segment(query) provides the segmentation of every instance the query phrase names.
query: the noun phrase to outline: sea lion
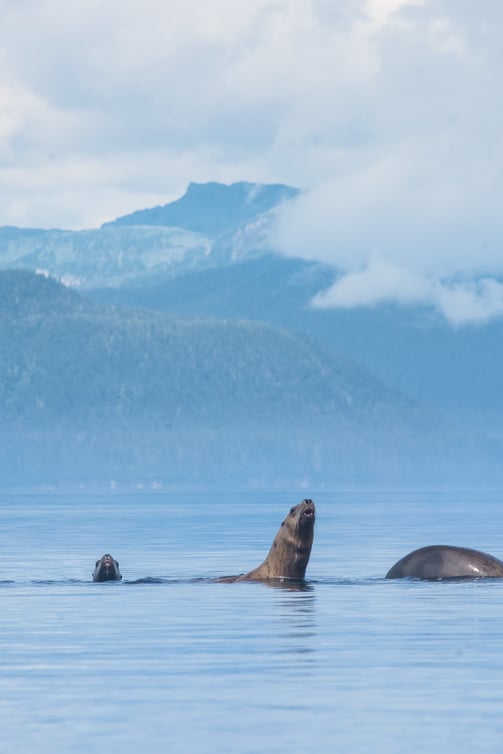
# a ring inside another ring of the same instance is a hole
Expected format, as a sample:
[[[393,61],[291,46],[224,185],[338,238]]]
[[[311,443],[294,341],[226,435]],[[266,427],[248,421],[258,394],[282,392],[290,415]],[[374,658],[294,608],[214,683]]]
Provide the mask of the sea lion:
[[[123,579],[119,569],[119,563],[109,554],[104,554],[102,558],[96,561],[95,568],[92,577],[94,582],[100,582],[113,580],[117,581]]]
[[[299,504],[291,508],[287,516],[282,523],[276,535],[266,558],[261,565],[249,572],[239,576],[225,577],[217,580],[225,582],[281,580],[285,579],[300,580],[304,578],[310,555],[314,536],[315,506],[312,500],[306,499]]]
[[[503,578],[503,562],[489,554],[468,548],[444,545],[435,545],[421,548],[409,553],[392,566],[386,575],[387,579],[411,577],[428,580],[436,580],[454,578]]]

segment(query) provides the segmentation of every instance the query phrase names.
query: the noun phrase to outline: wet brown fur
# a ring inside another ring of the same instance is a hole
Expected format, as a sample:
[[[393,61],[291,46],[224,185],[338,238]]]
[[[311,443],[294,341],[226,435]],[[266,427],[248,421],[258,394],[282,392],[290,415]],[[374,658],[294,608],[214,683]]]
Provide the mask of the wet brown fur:
[[[306,499],[292,509],[282,523],[275,537],[268,554],[262,564],[248,573],[238,576],[225,577],[217,580],[222,582],[255,581],[290,579],[303,580],[309,560],[314,536],[315,506],[312,500]]]

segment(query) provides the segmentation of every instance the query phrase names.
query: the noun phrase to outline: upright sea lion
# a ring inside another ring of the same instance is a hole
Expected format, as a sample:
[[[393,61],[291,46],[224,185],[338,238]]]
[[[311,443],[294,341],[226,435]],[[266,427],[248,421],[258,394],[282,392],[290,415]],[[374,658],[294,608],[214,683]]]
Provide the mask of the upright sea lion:
[[[248,573],[238,576],[226,577],[217,580],[226,582],[245,581],[261,581],[287,579],[300,580],[304,578],[310,555],[314,536],[315,506],[312,500],[306,499],[292,508],[282,523],[277,533],[267,556],[263,563]]]
[[[434,580],[454,578],[503,578],[503,562],[489,554],[469,548],[443,545],[435,545],[421,548],[409,553],[392,566],[386,575],[388,579],[411,577],[428,580]]]
[[[121,580],[122,576],[119,569],[119,563],[109,554],[104,554],[102,558],[96,561],[95,568],[92,577],[94,582],[100,582],[112,580]]]

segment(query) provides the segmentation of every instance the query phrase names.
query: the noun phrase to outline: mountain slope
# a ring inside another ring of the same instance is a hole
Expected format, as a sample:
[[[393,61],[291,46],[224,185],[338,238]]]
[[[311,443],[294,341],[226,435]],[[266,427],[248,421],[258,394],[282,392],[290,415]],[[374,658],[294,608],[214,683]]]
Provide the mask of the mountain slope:
[[[32,270],[39,269],[90,294],[98,301],[154,308],[176,314],[252,319],[295,330],[315,339],[324,348],[336,355],[342,353],[362,364],[383,381],[415,399],[451,416],[459,424],[503,438],[503,382],[500,377],[502,363],[503,319],[484,324],[452,328],[428,309],[387,305],[349,310],[315,310],[309,305],[314,295],[331,284],[338,272],[313,262],[281,258],[270,248],[269,229],[280,204],[298,192],[286,186],[260,186],[243,182],[226,186],[211,184],[192,184],[182,198],[163,207],[139,211],[97,230],[75,231],[0,228],[0,269],[14,266]],[[188,227],[169,227],[155,223],[174,222]]]
[[[266,186],[240,182],[229,186],[211,183],[190,185],[185,195],[178,200],[161,207],[139,211],[106,224],[98,229],[78,231],[24,229],[9,227],[0,228],[0,269],[17,268],[43,271],[68,285],[80,288],[131,286],[149,284],[160,277],[169,278],[195,270],[224,266],[235,260],[260,255],[269,251],[268,229],[278,207],[285,201],[298,193],[296,189],[281,185]]]
[[[118,225],[140,225],[175,226],[201,233],[213,239],[225,232],[252,221],[259,215],[298,195],[298,190],[282,184],[271,184],[267,185],[242,182],[227,185],[211,182],[206,184],[190,183],[186,192],[180,199],[163,206],[137,211],[108,223],[104,227]]]
[[[99,301],[147,307],[183,314],[250,318],[295,330],[315,339],[325,348],[333,352],[345,354],[367,368],[385,382],[416,399],[452,416],[461,423],[501,434],[503,423],[503,382],[500,378],[502,362],[503,323],[501,319],[482,324],[454,328],[427,309],[389,305],[352,309],[316,309],[311,306],[312,299],[318,291],[330,286],[337,274],[334,270],[313,262],[270,255],[219,268],[189,272],[171,280],[160,280],[155,285],[111,290],[95,290],[90,294]]]
[[[353,363],[329,355],[308,339],[261,323],[200,318],[181,318],[160,313],[98,306],[44,277],[19,271],[0,274],[0,298],[5,302],[0,317],[0,424],[3,433],[0,469],[6,480],[149,478],[220,483],[271,483],[304,479],[392,479],[417,469],[417,457],[431,469],[431,456],[435,454],[429,427],[432,417],[403,396],[389,389]]]

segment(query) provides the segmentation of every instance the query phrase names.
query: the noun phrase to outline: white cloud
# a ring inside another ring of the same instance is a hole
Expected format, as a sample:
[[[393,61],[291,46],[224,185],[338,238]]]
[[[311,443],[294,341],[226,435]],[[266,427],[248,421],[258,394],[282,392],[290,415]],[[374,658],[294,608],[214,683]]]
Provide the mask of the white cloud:
[[[432,292],[432,285],[426,279],[421,276],[387,262],[375,256],[366,267],[361,270],[345,274],[331,286],[328,290],[320,292],[314,299],[313,304],[319,308],[334,306],[345,308],[350,308],[360,305],[373,305],[383,301],[394,300],[400,303],[423,303],[430,300]]]
[[[450,286],[438,284],[435,292],[434,303],[450,322],[456,325],[475,322],[484,322],[492,318],[503,314],[503,284],[493,279],[484,279],[477,281],[472,281]]]
[[[503,109],[498,102],[503,59],[499,30],[503,17],[500,0],[487,0],[482,4],[459,0],[247,0],[215,0],[210,6],[195,0],[106,0],[19,0],[15,3],[0,0],[0,223],[77,227],[95,225],[131,210],[162,203],[181,193],[189,181],[221,180],[281,181],[305,188],[307,193],[285,215],[276,237],[285,253],[328,260],[347,274],[345,300],[352,296],[362,304],[377,300],[379,285],[386,299],[413,301],[421,288],[430,290],[428,300],[453,319],[487,304],[487,316],[499,312],[499,297],[489,282],[502,272],[502,222],[500,182],[503,165]],[[469,280],[488,280],[470,290]],[[466,281],[454,289],[449,281]]]
[[[300,199],[287,208],[276,231],[276,241],[285,253],[321,260],[335,265],[343,274],[331,290],[317,296],[317,306],[364,306],[386,301],[434,306],[451,322],[479,321],[503,314],[501,287],[495,277],[503,275],[503,219],[500,184],[503,165],[503,111],[495,96],[502,67],[500,44],[492,21],[503,16],[503,8],[491,2],[479,16],[466,4],[425,2],[391,17],[370,39],[379,65],[373,80],[373,97],[365,95],[367,130],[345,149],[325,151],[326,171],[318,170],[318,179]],[[359,94],[354,92],[348,107],[352,113]]]
[[[481,323],[503,314],[503,285],[494,279],[484,278],[476,280],[446,281],[416,273],[408,269],[399,267],[375,256],[366,267],[359,271],[344,274],[328,289],[320,292],[313,300],[313,306],[321,308],[351,308],[361,306],[371,306],[385,302],[392,302],[404,305],[416,305],[434,307],[449,321],[454,325],[463,325],[467,323]]]

